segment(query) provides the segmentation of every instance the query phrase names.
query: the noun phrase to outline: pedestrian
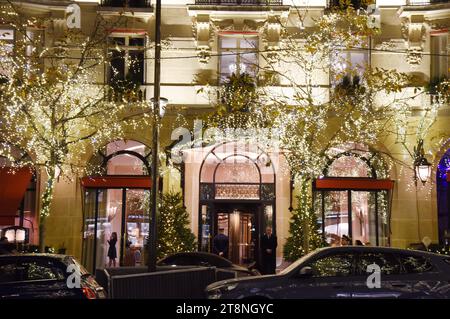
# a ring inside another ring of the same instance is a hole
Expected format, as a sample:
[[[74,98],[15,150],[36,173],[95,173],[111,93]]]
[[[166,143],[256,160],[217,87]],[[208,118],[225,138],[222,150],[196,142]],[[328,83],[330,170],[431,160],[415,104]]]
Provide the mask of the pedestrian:
[[[262,262],[263,274],[276,274],[276,259],[277,237],[272,234],[272,228],[267,226],[265,234],[262,236],[261,240],[262,258]]]
[[[225,258],[228,258],[229,239],[227,235],[225,235],[225,231],[223,227],[219,229],[219,234],[216,235],[213,240],[213,253]]]
[[[2,236],[0,239],[0,255],[14,254],[18,253],[16,247],[17,246],[13,243],[10,243],[7,237],[6,236]]]
[[[341,238],[341,246],[347,246],[351,245],[352,241],[351,240],[347,235],[343,235]]]
[[[114,268],[115,266],[116,268],[117,249],[116,251],[117,236],[117,233],[115,232],[114,231],[111,235],[110,240],[107,241],[109,245],[108,252],[109,262],[109,266],[110,268],[112,264]]]
[[[128,239],[126,242],[125,256],[123,262],[124,266],[128,266],[133,267],[136,265],[134,252],[131,246],[131,243]]]

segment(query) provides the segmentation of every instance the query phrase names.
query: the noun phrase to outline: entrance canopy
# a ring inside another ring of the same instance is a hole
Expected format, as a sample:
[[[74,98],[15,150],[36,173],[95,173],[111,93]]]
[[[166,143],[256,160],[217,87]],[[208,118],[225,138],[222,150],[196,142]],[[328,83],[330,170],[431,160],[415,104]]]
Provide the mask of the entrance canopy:
[[[30,168],[24,167],[16,169],[12,169],[9,167],[0,167],[0,225],[13,225],[14,223],[16,214],[22,200],[32,177],[32,172]]]
[[[320,190],[383,190],[392,190],[394,187],[394,181],[386,179],[360,178],[331,177],[327,177],[315,180],[315,189]]]
[[[113,175],[111,176],[85,177],[81,178],[81,185],[85,188],[109,189],[120,188],[145,189],[151,189],[151,176],[117,176]]]

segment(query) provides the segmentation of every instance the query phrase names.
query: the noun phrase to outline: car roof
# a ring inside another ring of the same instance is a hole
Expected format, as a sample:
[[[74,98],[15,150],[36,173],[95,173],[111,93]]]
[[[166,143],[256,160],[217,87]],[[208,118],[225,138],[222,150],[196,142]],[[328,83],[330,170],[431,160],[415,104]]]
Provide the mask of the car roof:
[[[232,262],[227,259],[224,258],[215,254],[210,253],[206,252],[200,252],[182,252],[174,253],[163,258],[160,261],[176,256],[196,256],[208,258],[211,258],[219,260],[224,263],[231,265],[232,265]]]
[[[64,261],[68,258],[73,258],[72,256],[68,255],[55,254],[45,253],[20,253],[16,254],[10,253],[12,254],[6,254],[0,255],[0,259],[5,258],[12,258],[10,257],[17,258],[39,258],[58,259],[56,260]]]
[[[337,247],[326,247],[318,249],[317,252],[333,251],[352,252],[374,252],[397,253],[404,253],[422,255],[426,255],[432,257],[450,257],[447,255],[441,255],[436,253],[425,251],[410,249],[394,248],[390,247],[370,246],[339,246]]]

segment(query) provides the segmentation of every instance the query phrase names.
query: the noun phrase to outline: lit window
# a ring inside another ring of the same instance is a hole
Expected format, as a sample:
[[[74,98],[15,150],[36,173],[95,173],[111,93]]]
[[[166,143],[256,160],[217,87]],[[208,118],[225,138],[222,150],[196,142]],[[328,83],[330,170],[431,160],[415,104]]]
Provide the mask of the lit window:
[[[1,49],[0,56],[0,79],[5,79],[9,78],[10,74],[11,67],[10,63],[12,63],[11,57],[13,52],[14,45],[15,33],[14,29],[6,28],[2,28],[0,31],[0,51]]]
[[[236,36],[222,36],[219,38],[220,52],[221,53],[219,62],[220,76],[220,82],[223,82],[234,73],[237,74],[248,74],[253,77],[256,77],[258,62],[258,40],[256,36]]]
[[[441,80],[447,78],[448,74],[448,60],[447,41],[448,43],[447,36],[447,32],[443,35],[430,36],[431,44],[430,43],[431,51],[431,70],[430,78],[433,84],[437,84]]]
[[[331,74],[331,84],[333,87],[346,81],[350,84],[359,84],[364,72],[365,67],[368,61],[368,56],[367,52],[359,51],[342,51],[331,57],[331,61],[332,69],[330,70]]]
[[[137,85],[143,84],[144,80],[145,50],[144,52],[145,41],[144,37],[134,36],[114,36],[109,38],[109,44],[108,55],[110,59],[110,63],[108,70],[107,78],[109,84],[122,84],[130,82]]]

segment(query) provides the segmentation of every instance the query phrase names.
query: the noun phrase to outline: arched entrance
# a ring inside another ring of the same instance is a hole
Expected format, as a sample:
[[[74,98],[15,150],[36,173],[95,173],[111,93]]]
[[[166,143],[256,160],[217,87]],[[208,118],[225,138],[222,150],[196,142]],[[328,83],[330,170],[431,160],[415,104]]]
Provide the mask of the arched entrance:
[[[236,142],[230,142],[215,146],[204,158],[200,168],[200,184],[199,195],[200,199],[199,222],[199,250],[213,252],[213,239],[222,229],[229,238],[229,247],[228,258],[234,263],[246,265],[259,261],[260,256],[259,247],[259,238],[265,227],[271,226],[276,233],[275,184],[275,171],[274,166],[269,155],[260,148],[252,145]]]
[[[438,221],[439,239],[441,243],[445,243],[446,238],[449,243],[450,241],[450,177],[450,149],[448,149],[441,158],[438,165],[436,175],[437,199],[438,217]],[[445,234],[447,230],[447,239]]]
[[[389,246],[390,192],[393,188],[394,182],[388,179],[380,178],[380,173],[386,169],[381,167],[383,162],[378,153],[372,152],[365,146],[356,144],[349,144],[335,150],[330,159],[327,166],[324,170],[323,176],[314,182],[314,203],[324,238],[330,245],[338,245],[343,235],[347,236],[352,239],[353,244],[359,244]]]
[[[145,258],[145,247],[149,233],[149,196],[151,185],[149,157],[152,153],[147,146],[139,142],[130,140],[122,140],[110,143],[97,152],[90,162],[91,175],[83,178],[81,182],[84,190],[83,195],[83,205],[84,223],[82,256],[83,264],[90,270],[100,269],[109,266],[110,245],[108,241],[113,233],[117,233],[117,242],[112,249],[116,251],[117,258],[116,265],[121,266],[142,265]],[[135,255],[135,263],[127,264],[125,253],[128,246]]]

